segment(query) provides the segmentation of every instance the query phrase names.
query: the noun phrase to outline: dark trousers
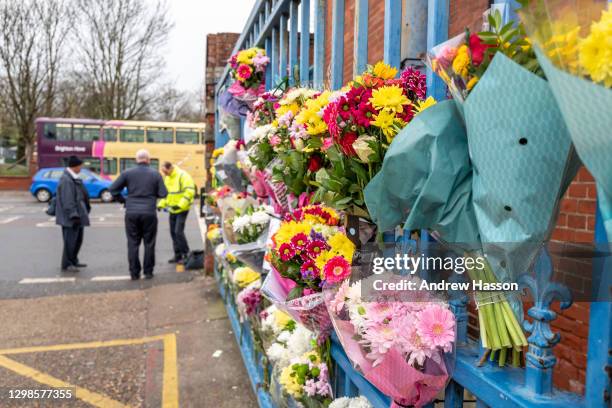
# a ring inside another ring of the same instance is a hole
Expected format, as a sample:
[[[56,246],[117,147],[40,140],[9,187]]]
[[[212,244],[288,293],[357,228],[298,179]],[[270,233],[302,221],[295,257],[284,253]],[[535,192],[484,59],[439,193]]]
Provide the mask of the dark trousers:
[[[177,214],[170,214],[169,219],[170,227],[170,231],[173,243],[173,248],[176,260],[187,256],[189,252],[189,248],[186,237],[185,232],[185,225],[186,221],[189,211],[185,211]]]
[[[64,245],[61,263],[62,270],[70,266],[76,266],[78,263],[78,254],[82,245],[84,232],[84,228],[82,226],[64,227],[63,225],[62,230],[63,241]]]
[[[129,268],[131,276],[136,278],[140,276],[141,268],[141,264],[139,258],[139,248],[142,241],[144,241],[144,275],[153,275],[153,271],[155,263],[155,249],[157,230],[157,214],[128,214],[125,215],[125,223],[127,239]]]

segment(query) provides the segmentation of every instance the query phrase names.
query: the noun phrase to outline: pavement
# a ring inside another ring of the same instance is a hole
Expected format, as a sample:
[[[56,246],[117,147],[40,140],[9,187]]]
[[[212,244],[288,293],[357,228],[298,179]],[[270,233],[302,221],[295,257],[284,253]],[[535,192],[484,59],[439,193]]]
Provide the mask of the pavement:
[[[197,271],[178,273],[165,263],[170,254],[170,241],[167,226],[161,228],[158,237],[158,267],[153,281],[92,280],[100,276],[114,277],[126,274],[125,244],[120,207],[112,205],[95,204],[94,215],[99,221],[86,231],[82,259],[90,265],[71,281],[52,281],[61,278],[55,253],[61,244],[57,228],[41,225],[51,221],[41,210],[45,207],[23,194],[0,193],[0,290],[0,407],[176,407],[255,408],[257,404],[226,314],[213,279]],[[52,388],[69,390],[74,397],[63,400],[9,398],[11,390],[43,390]],[[201,241],[195,213],[189,217],[189,238],[194,248]],[[24,279],[39,279],[34,283],[23,283]],[[160,226],[168,224],[160,219]]]

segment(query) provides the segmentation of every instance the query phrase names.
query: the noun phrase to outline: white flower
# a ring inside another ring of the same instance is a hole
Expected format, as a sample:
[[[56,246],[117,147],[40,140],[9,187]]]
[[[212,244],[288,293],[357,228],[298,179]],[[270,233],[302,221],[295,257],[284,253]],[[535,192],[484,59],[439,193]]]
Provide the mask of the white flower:
[[[269,124],[268,125],[260,126],[254,129],[251,135],[252,140],[255,141],[260,141],[260,140],[268,138],[270,134],[271,134],[275,133],[277,129],[273,125]]]
[[[234,232],[241,233],[251,224],[251,217],[248,215],[242,215],[244,216],[239,216],[234,218],[232,222],[232,228]]]
[[[251,223],[264,226],[268,224],[270,219],[270,217],[266,212],[262,210],[258,210],[251,215]]]
[[[311,98],[320,91],[312,89],[304,88],[296,88],[289,91],[279,102],[280,105],[284,105],[293,103],[297,99],[301,97],[305,100]]]
[[[350,398],[344,397],[338,398],[331,402],[328,408],[373,408],[373,405],[363,396],[358,396],[360,397]]]

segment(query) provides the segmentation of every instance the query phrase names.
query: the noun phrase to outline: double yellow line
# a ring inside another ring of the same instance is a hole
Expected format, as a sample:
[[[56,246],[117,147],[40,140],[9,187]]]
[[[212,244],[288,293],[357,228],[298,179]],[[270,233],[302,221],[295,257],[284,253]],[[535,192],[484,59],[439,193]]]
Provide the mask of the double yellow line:
[[[76,397],[96,407],[103,408],[127,408],[128,406],[101,394],[68,383],[11,359],[5,356],[11,355],[41,352],[71,350],[78,350],[120,346],[140,345],[159,341],[163,342],[164,355],[162,401],[162,408],[179,408],[178,383],[177,348],[175,332],[168,334],[132,339],[126,339],[67,344],[6,349],[0,350],[0,366],[17,374],[31,379],[39,383],[56,388],[74,388]]]

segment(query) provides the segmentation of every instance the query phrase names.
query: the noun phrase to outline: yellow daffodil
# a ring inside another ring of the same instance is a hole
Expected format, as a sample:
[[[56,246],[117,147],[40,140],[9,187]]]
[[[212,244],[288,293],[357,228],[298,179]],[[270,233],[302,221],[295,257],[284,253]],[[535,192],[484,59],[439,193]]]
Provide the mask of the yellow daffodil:
[[[410,103],[409,99],[404,94],[402,89],[397,86],[383,86],[372,91],[372,96],[369,100],[373,107],[380,111],[384,111],[392,113],[403,113],[403,106]]]
[[[383,79],[391,79],[395,77],[397,73],[397,69],[389,65],[384,63],[383,61],[380,61],[374,65],[372,69],[372,73],[376,76]]]

